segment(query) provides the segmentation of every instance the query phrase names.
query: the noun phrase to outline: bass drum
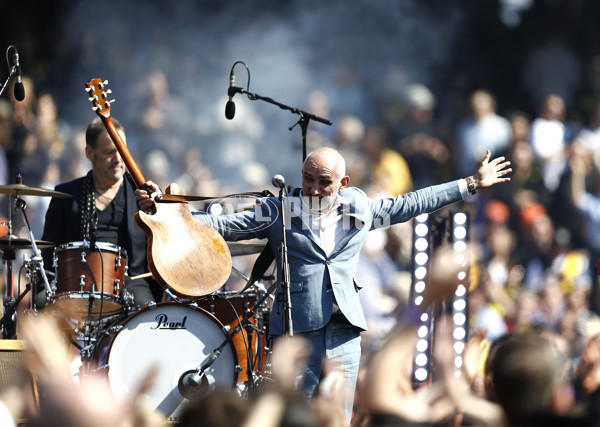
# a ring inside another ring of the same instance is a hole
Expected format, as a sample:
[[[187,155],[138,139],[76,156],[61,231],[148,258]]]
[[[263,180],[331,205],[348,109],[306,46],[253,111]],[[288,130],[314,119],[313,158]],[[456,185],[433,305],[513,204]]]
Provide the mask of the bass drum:
[[[147,407],[160,412],[167,421],[177,420],[182,410],[190,400],[218,387],[232,389],[237,380],[237,356],[223,329],[223,325],[213,316],[204,310],[172,302],[167,302],[144,308],[108,330],[109,334],[99,340],[94,357],[99,372],[106,372],[110,386],[117,400],[130,398],[140,387],[150,373],[154,376],[151,387],[147,390],[143,398]],[[186,384],[186,373],[195,372],[200,365],[212,356],[214,351],[225,343],[223,350],[206,370],[200,381],[200,386],[192,391]]]

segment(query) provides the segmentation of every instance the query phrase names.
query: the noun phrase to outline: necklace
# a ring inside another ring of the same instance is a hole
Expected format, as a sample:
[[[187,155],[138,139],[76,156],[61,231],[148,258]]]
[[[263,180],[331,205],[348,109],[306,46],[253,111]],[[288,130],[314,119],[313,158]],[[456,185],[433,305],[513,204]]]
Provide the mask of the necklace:
[[[97,198],[111,199],[112,198],[111,195],[107,195],[106,193],[98,191],[99,190],[95,189],[95,193]]]

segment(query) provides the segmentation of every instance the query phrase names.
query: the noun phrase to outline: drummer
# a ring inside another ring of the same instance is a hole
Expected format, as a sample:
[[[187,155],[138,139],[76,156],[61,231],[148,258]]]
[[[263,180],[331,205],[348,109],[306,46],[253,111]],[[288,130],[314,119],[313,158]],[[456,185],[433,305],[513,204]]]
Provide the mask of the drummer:
[[[161,299],[162,289],[152,277],[134,278],[149,271],[146,254],[147,248],[147,237],[143,230],[134,223],[134,214],[140,209],[134,193],[135,186],[118,151],[113,143],[100,118],[96,118],[89,125],[86,131],[86,142],[85,153],[93,168],[84,176],[69,182],[57,185],[54,190],[73,195],[71,198],[52,197],[46,214],[42,239],[52,241],[58,245],[73,242],[108,243],[126,250],[128,262],[128,275],[125,279],[124,289],[133,295],[134,305],[141,307]],[[53,249],[42,250],[46,270],[52,267]],[[124,142],[126,138],[123,126],[113,117],[113,122]]]

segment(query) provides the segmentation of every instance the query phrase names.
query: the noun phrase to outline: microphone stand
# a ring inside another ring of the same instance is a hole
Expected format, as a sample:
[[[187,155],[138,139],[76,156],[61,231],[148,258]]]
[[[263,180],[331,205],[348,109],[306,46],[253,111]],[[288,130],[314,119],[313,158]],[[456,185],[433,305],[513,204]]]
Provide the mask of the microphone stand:
[[[281,264],[282,268],[282,280],[281,284],[284,296],[284,327],[281,331],[285,331],[287,325],[288,336],[293,336],[292,306],[291,302],[290,285],[291,280],[290,275],[290,271],[288,259],[287,241],[286,234],[286,219],[284,203],[287,192],[285,185],[280,187],[279,198],[281,206],[282,228]]]
[[[17,71],[15,66],[14,66],[10,68],[10,72],[9,75],[0,89],[0,96],[1,96],[9,82],[16,72]],[[7,53],[7,60],[8,58],[8,51],[11,47],[17,49],[12,45],[8,47],[7,50],[6,55]]]
[[[253,101],[258,100],[262,100],[277,106],[282,109],[289,111],[300,116],[298,122],[289,128],[290,132],[298,123],[301,127],[302,135],[303,161],[305,160],[307,155],[306,148],[306,141],[307,129],[309,122],[311,119],[330,126],[332,125],[332,121],[307,112],[294,107],[291,107],[276,101],[271,98],[262,96],[239,87],[234,86],[230,88],[231,97],[237,93],[247,94],[248,99]]]

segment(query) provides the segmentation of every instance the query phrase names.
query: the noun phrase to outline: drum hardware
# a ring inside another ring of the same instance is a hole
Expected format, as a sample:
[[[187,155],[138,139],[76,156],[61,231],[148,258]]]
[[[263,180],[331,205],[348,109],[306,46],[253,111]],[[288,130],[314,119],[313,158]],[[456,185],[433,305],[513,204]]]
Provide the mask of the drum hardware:
[[[141,310],[139,309],[143,308],[135,304],[133,294],[123,287],[122,292],[122,297],[123,307],[122,312],[124,313],[124,317],[127,317],[135,312]],[[148,304],[149,307],[157,304],[153,302]]]
[[[224,328],[227,334],[225,340],[209,355],[204,359],[196,369],[185,372],[178,384],[183,387],[185,392],[193,394],[197,390],[204,388],[203,376],[206,369],[210,367],[219,356],[223,348],[229,343],[234,341],[234,337],[243,330],[246,332],[242,335],[244,345],[246,349],[247,365],[247,378],[243,385],[238,384],[238,391],[241,395],[246,393],[255,389],[260,375],[255,375],[254,370],[255,366],[262,366],[263,359],[262,348],[258,348],[255,361],[250,347],[252,333],[260,334],[264,334],[263,325],[256,326],[251,322],[251,318],[258,318],[257,320],[262,324],[262,312],[261,308],[265,306],[265,302],[276,287],[276,282],[264,293],[257,300],[254,305],[254,309],[251,309],[248,301],[243,302],[244,308],[243,317],[239,316],[229,299],[243,294],[235,294],[229,298],[224,298],[231,306],[232,311],[235,312],[235,320]],[[209,305],[214,311],[215,303],[215,299],[208,299]],[[219,298],[220,294],[212,294],[209,298]],[[236,324],[233,328],[230,326]]]
[[[111,327],[99,322],[95,324],[85,321],[83,333],[80,333],[77,339],[71,339],[72,344],[79,349],[79,356],[81,363],[79,367],[79,372],[75,375],[78,375],[81,381],[91,373],[101,369],[108,369],[107,365],[103,367],[93,367],[92,362],[96,351],[97,345],[101,338],[109,335],[108,330]]]
[[[117,251],[118,251],[117,255],[114,260],[115,266],[115,270],[117,270],[121,268],[122,264],[121,259],[122,261],[121,248],[117,246]],[[81,261],[79,261],[83,264],[87,264],[87,255],[85,251],[82,251],[80,255],[81,255]],[[97,247],[96,243],[92,244],[91,242],[89,246],[89,247],[93,247],[95,248]],[[85,279],[85,276],[80,276]]]
[[[50,294],[51,290],[45,271],[43,267],[43,259],[33,235],[25,210],[26,206],[26,202],[18,197],[15,197],[15,205],[21,212],[28,231],[29,236],[31,243],[31,247],[33,254],[30,260],[31,263],[38,266],[41,274],[46,290],[48,296]],[[34,303],[35,298],[31,299]]]
[[[221,354],[226,345],[230,343],[230,340],[226,339],[223,343],[208,356],[198,368],[197,370],[188,370],[182,374],[178,382],[178,388],[181,394],[186,398],[192,400],[203,396],[213,384],[213,378],[207,375],[206,372]],[[239,368],[241,371],[241,366],[236,365],[235,369]],[[227,328],[228,327],[224,327],[225,333]]]
[[[90,291],[88,294],[88,300],[87,319],[92,319],[93,304],[95,299],[94,283],[92,283],[91,286]],[[103,299],[101,299],[99,312],[102,313],[103,311]],[[86,321],[86,328],[88,328],[88,324]],[[79,292],[83,293],[83,289]]]
[[[4,314],[0,320],[0,324],[3,328],[3,334],[5,339],[9,339],[16,338],[16,325],[15,312],[17,307],[25,295],[29,292],[31,288],[31,284],[27,282],[25,290],[16,298],[14,297],[5,297],[4,306]]]
[[[187,305],[191,305],[197,308],[198,304],[194,301],[190,301],[184,298],[179,297],[172,292],[169,288],[165,288],[164,292],[170,300],[171,300],[178,303]]]
[[[247,367],[248,376],[244,382],[238,382],[237,387],[238,394],[241,396],[245,395],[249,389],[256,388],[257,382],[262,383],[266,376],[270,376],[267,357],[270,351],[266,340],[256,347],[256,360],[252,359],[253,354],[248,345],[248,341],[252,341],[252,333],[254,329],[256,336],[266,334],[263,315],[268,315],[267,305],[262,298],[260,303],[256,303],[255,306],[258,311],[254,317],[256,320],[256,325],[248,321],[245,327],[246,335],[242,334],[242,338],[243,343],[246,348],[246,355],[248,360]],[[267,290],[261,282],[253,280],[252,285],[256,290],[272,300],[274,300],[272,289]],[[233,266],[231,271],[250,284],[250,278]],[[244,296],[242,291],[224,298],[229,302],[236,299],[234,298]],[[254,375],[255,367],[259,367],[264,370],[257,375]],[[250,302],[245,300],[244,305],[245,310],[249,309]],[[211,311],[214,310],[214,300],[211,300]],[[236,321],[240,320],[236,313]],[[235,308],[231,308],[235,313]]]
[[[86,324],[85,328],[86,328],[85,332],[83,335],[83,345],[80,349],[80,353],[82,361],[91,359],[93,354],[93,350],[97,341],[93,336],[95,331],[92,331],[89,324]]]
[[[17,183],[13,186],[0,186],[0,193],[9,194],[16,194],[15,201],[15,208],[21,212],[29,235],[29,240],[18,238],[12,235],[11,202],[9,196],[9,217],[7,223],[7,235],[0,238],[0,249],[3,250],[3,258],[6,262],[7,266],[7,275],[4,304],[4,314],[0,321],[0,325],[3,329],[3,337],[6,339],[12,339],[16,338],[16,308],[27,292],[31,291],[32,285],[28,284],[22,294],[15,299],[12,274],[12,262],[15,258],[15,250],[22,249],[31,249],[33,253],[32,257],[26,261],[26,266],[32,270],[39,272],[44,284],[46,291],[46,296],[50,295],[51,289],[43,265],[43,260],[37,243],[33,235],[25,210],[26,206],[26,202],[17,196],[20,194],[40,195],[37,190],[33,191],[22,184],[20,175],[17,175]],[[37,312],[36,302],[36,298],[32,296],[31,301],[31,311]],[[46,247],[55,246],[52,242],[39,241],[41,247]],[[32,293],[37,296],[37,286]]]

